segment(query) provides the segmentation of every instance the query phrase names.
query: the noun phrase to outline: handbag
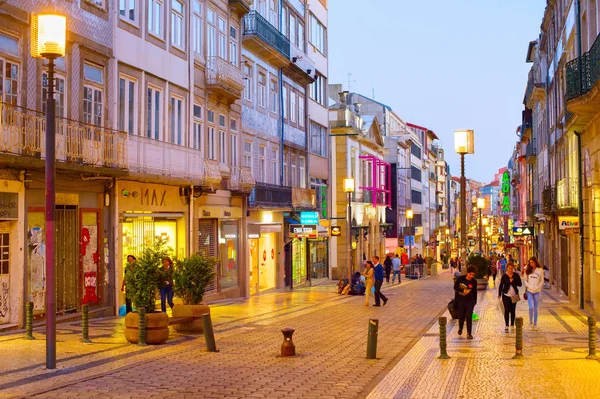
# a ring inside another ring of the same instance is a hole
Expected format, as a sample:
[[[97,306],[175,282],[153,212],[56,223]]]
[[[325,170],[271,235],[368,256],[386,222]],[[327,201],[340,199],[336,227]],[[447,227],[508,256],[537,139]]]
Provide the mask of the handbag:
[[[527,292],[525,292],[523,296],[524,300],[527,300],[528,299]]]
[[[511,300],[513,304],[515,304],[520,301],[520,296],[518,295],[513,295],[512,297],[511,295]]]

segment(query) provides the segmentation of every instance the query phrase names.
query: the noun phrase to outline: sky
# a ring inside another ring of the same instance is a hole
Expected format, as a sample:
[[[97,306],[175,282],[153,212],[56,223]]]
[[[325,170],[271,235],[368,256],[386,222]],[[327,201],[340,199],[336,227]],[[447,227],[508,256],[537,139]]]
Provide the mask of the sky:
[[[460,159],[454,151],[453,131],[461,129],[473,129],[475,133],[475,154],[465,156],[466,177],[486,183],[491,181],[499,168],[506,166],[517,140],[516,129],[521,123],[521,114],[528,73],[531,66],[525,60],[529,42],[538,38],[546,0],[330,0],[328,28],[329,84],[342,83],[345,89],[363,94],[390,106],[405,121],[429,128],[440,138],[452,176],[460,175]]]

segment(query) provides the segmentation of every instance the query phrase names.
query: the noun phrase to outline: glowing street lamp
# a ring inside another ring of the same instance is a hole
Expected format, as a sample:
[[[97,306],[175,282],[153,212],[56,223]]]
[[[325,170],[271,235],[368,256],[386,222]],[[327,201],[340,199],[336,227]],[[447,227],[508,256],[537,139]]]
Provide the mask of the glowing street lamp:
[[[352,218],[352,195],[355,190],[355,181],[353,177],[348,177],[343,179],[343,188],[345,193],[347,193],[348,214],[347,217],[347,230],[348,258],[350,262],[348,266],[348,284],[351,285],[352,279],[353,266],[352,251],[352,232],[351,228]]]
[[[414,216],[413,210],[409,207],[406,211],[406,216],[410,230],[409,237],[409,253],[408,251],[409,263],[411,258],[412,236],[412,220]]]
[[[454,133],[455,152],[460,155],[461,161],[460,201],[461,203],[460,215],[461,227],[461,257],[463,262],[466,266],[466,249],[467,245],[466,216],[466,191],[465,168],[465,163],[464,158],[465,154],[474,154],[474,130],[459,130]]]
[[[482,253],[482,211],[485,207],[485,198],[477,198],[477,207],[479,211],[479,252]]]

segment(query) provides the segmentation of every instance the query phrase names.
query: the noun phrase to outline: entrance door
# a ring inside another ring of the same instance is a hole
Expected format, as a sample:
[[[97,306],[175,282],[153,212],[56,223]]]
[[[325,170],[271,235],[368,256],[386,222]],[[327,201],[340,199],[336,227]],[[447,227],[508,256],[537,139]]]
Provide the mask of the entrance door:
[[[566,236],[560,234],[560,281],[562,290],[565,294],[569,295],[568,271],[569,271],[569,250],[568,240]]]
[[[9,322],[9,308],[10,310],[9,301],[9,275],[10,253],[10,249],[9,245],[10,237],[10,233],[0,233],[0,324],[4,324]]]
[[[56,207],[55,271],[56,285],[56,302],[57,312],[63,312],[76,311],[78,307],[79,303],[78,293],[80,285],[79,260],[79,253],[78,248],[79,244],[78,233],[79,228],[77,207],[70,205],[61,205]]]
[[[259,291],[259,239],[251,239],[248,240],[250,248],[250,276],[249,283],[250,295],[256,295]]]

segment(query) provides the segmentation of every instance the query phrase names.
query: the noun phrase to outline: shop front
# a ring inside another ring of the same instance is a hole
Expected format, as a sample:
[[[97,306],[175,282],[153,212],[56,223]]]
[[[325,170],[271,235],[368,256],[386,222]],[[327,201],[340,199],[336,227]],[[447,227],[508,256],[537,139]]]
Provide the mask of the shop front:
[[[251,213],[250,220],[248,227],[248,236],[249,252],[248,256],[249,268],[249,294],[254,295],[272,291],[281,287],[282,277],[280,249],[282,244],[282,229],[283,213],[274,211],[255,211]]]

